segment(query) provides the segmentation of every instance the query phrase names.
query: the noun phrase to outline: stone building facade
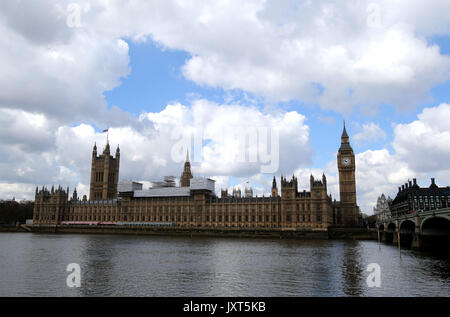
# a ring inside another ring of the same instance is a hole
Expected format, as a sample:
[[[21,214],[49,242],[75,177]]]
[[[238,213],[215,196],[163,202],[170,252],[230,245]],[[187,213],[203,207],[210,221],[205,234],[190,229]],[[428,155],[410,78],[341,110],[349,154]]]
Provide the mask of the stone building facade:
[[[119,149],[117,149],[115,161],[109,154],[109,144],[107,144],[102,156],[97,157],[95,145],[92,156],[91,193],[89,201],[85,196],[81,201],[75,191],[69,199],[69,190],[60,189],[50,191],[45,188],[36,191],[33,221],[35,225],[80,224],[93,223],[110,225],[123,223],[140,225],[163,224],[189,228],[273,228],[277,229],[325,231],[331,226],[355,226],[356,213],[359,209],[356,204],[356,188],[354,176],[355,160],[344,126],[338,160],[341,195],[341,202],[333,201],[327,190],[327,180],[324,174],[321,179],[316,179],[311,175],[308,190],[299,191],[298,179],[294,176],[289,179],[281,175],[280,189],[274,177],[272,185],[272,194],[268,197],[256,197],[249,191],[242,197],[239,190],[230,195],[224,189],[220,198],[215,195],[214,180],[192,176],[188,156],[186,160],[179,187],[155,187],[144,190],[142,184],[134,182],[122,182],[117,185],[116,179],[119,168]],[[110,183],[116,186],[114,192],[109,189]],[[98,174],[103,170],[103,176]]]
[[[183,172],[180,178],[180,186],[183,187],[189,187],[190,185],[190,181],[193,177],[191,171],[191,167],[189,159],[189,152],[187,152],[186,159],[184,166]]]
[[[337,159],[339,175],[339,181],[340,201],[338,209],[337,207],[338,218],[342,218],[338,222],[351,226],[357,226],[359,222],[359,207],[357,206],[356,195],[356,185],[355,176],[356,162],[354,153],[349,141],[349,137],[346,130],[344,121],[344,127],[341,139],[341,145],[338,152]]]
[[[390,211],[393,217],[396,217],[413,213],[441,209],[450,207],[450,187],[440,187],[435,183],[435,178],[431,178],[431,184],[427,187],[421,187],[417,184],[417,180],[414,178],[413,180],[406,183],[398,188],[398,193],[390,205]]]
[[[116,157],[110,156],[110,147],[108,140],[103,153],[99,156],[97,156],[97,147],[95,144],[92,153],[91,177],[90,186],[90,191],[89,200],[105,200],[117,198],[117,189],[119,177],[120,151],[118,146],[116,150]]]
[[[380,197],[378,197],[376,206],[373,209],[374,215],[376,215],[376,219],[377,223],[383,223],[389,219],[390,219],[391,215],[390,210],[390,205],[392,202],[392,200],[389,196],[387,199],[383,193]]]

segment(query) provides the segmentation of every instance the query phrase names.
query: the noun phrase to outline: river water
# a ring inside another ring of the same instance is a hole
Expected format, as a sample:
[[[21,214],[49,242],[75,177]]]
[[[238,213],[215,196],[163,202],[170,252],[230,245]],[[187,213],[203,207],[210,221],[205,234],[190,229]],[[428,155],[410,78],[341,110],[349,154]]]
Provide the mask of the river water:
[[[411,250],[401,250],[401,258],[397,247],[370,241],[318,240],[303,240],[167,237],[112,235],[35,234],[28,233],[0,233],[0,296],[202,296],[249,296],[256,297],[279,296],[450,296],[450,258],[427,254]],[[81,269],[81,288],[69,288],[66,283],[69,274],[66,270],[69,263],[78,263]],[[366,268],[371,263],[377,263],[380,268],[381,287],[368,287],[367,279],[371,273]]]

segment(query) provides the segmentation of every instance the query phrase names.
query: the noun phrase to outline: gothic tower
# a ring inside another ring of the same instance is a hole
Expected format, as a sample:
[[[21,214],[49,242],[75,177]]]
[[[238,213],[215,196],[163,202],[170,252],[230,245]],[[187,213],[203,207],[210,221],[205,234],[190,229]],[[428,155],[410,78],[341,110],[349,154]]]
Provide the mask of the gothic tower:
[[[189,160],[189,151],[187,151],[186,161],[184,165],[184,169],[180,179],[180,186],[183,187],[189,187],[190,185],[190,179],[194,178],[193,177],[191,172],[191,168]]]
[[[341,145],[338,152],[337,159],[339,175],[340,202],[340,206],[342,218],[342,225],[347,226],[356,226],[358,223],[358,217],[359,209],[357,205],[356,196],[355,167],[355,156],[352,148],[349,142],[349,137],[346,131],[345,122],[341,139]]]
[[[274,176],[272,184],[272,197],[278,197],[278,190],[276,182],[275,176]]]
[[[120,152],[119,146],[117,147],[115,159],[110,153],[110,147],[108,139],[103,154],[97,157],[97,148],[95,143],[92,155],[91,175],[90,186],[90,193],[89,200],[104,200],[117,198],[117,189],[119,174]]]

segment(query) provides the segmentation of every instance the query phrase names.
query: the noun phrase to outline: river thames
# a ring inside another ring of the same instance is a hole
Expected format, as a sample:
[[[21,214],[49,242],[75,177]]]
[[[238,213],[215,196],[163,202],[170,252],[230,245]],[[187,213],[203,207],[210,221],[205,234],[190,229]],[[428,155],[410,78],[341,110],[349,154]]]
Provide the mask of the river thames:
[[[249,296],[253,297],[288,296],[450,296],[450,258],[426,254],[411,250],[402,250],[400,258],[397,247],[370,241],[253,239],[167,237],[111,235],[33,234],[29,233],[0,233],[0,296],[213,296]],[[69,274],[66,270],[69,263],[78,263],[81,269],[81,288],[69,288],[65,282]],[[381,271],[381,287],[368,287],[366,280],[370,273],[366,267],[371,263],[379,264]]]

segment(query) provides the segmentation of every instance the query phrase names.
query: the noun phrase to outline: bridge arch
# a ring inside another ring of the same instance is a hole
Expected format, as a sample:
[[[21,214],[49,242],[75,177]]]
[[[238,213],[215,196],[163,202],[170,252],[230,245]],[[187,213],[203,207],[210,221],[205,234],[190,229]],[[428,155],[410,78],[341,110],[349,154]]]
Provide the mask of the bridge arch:
[[[394,241],[394,237],[396,229],[396,224],[392,222],[388,224],[386,229],[384,233],[384,239],[387,243],[391,243]]]
[[[409,247],[407,248],[411,247],[414,239],[415,229],[415,222],[409,219],[403,221],[399,224],[400,242],[402,246]]]
[[[388,224],[387,229],[386,231],[389,232],[395,232],[396,230],[396,224],[392,222]]]
[[[450,221],[448,218],[440,216],[432,216],[424,219],[421,224],[421,244],[423,248],[430,250],[438,251],[444,254],[448,255],[450,248]]]
[[[427,236],[450,236],[450,221],[449,219],[445,217],[436,216],[432,216],[427,218],[426,218],[422,221],[420,231],[422,235]]]
[[[384,230],[385,228],[384,223],[378,223],[377,227],[378,235],[378,239],[381,240],[385,239],[385,234]]]
[[[399,230],[401,234],[411,234],[415,232],[415,225],[414,221],[410,220],[405,220],[401,222],[399,226]]]

